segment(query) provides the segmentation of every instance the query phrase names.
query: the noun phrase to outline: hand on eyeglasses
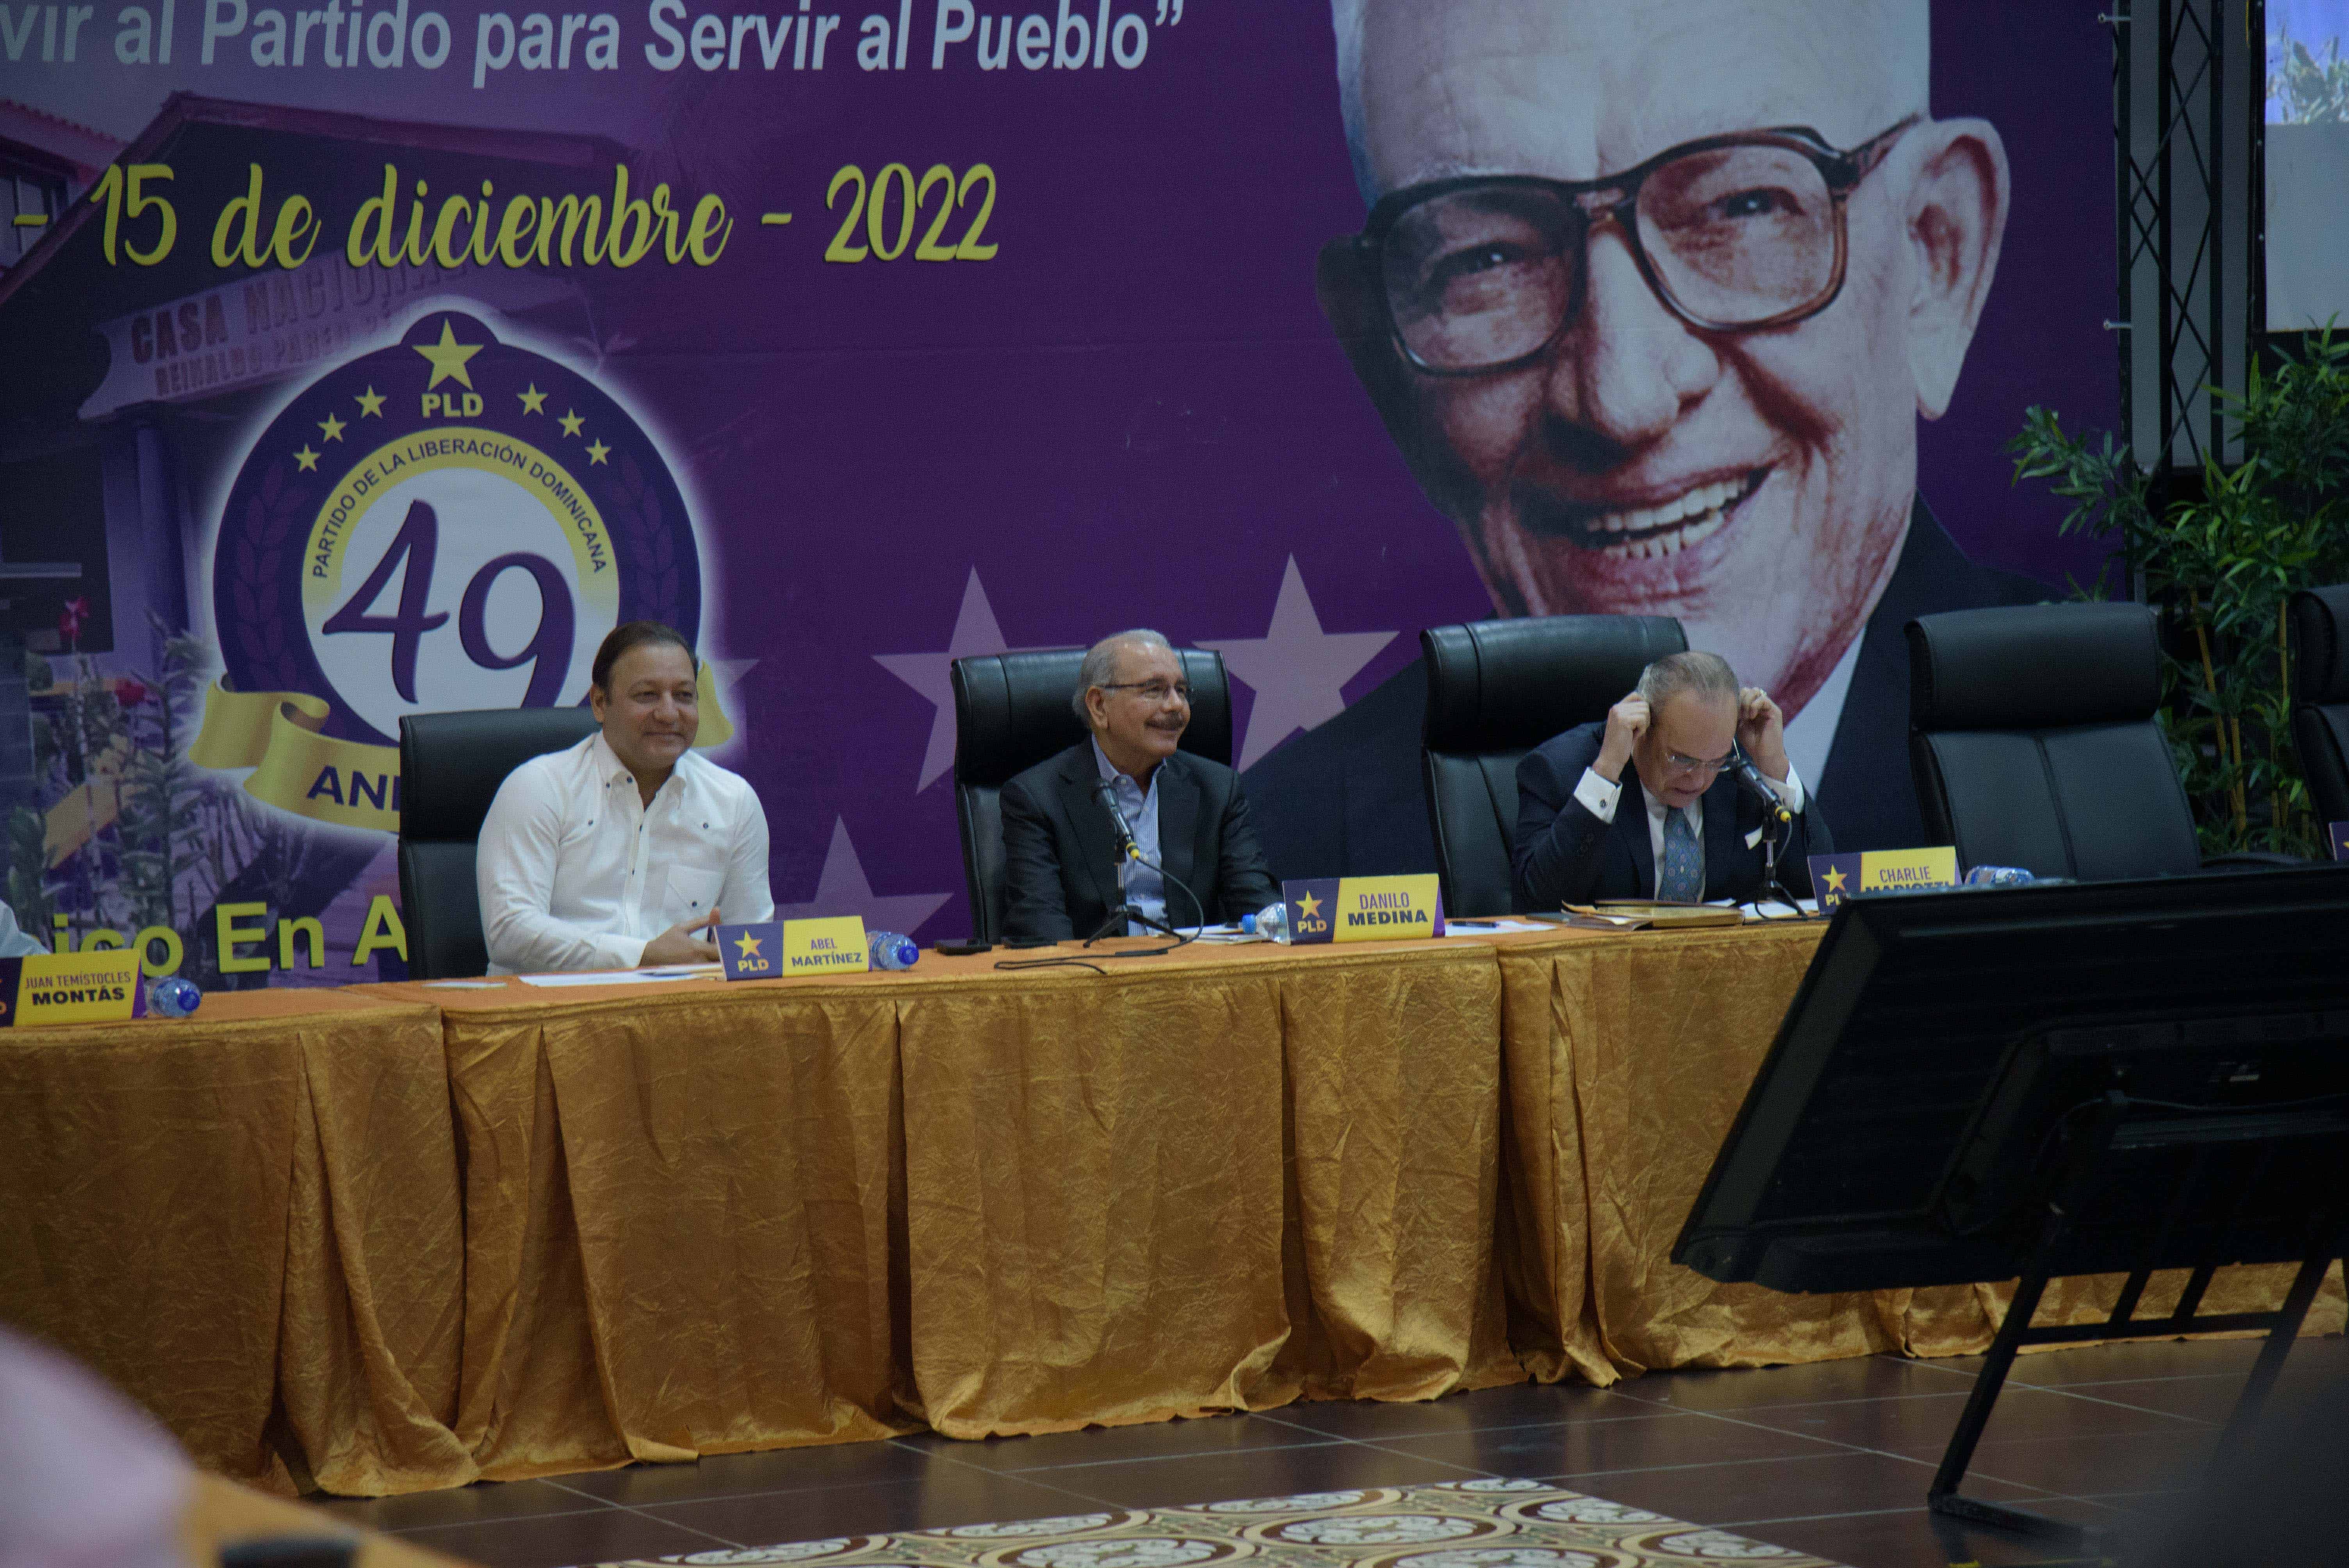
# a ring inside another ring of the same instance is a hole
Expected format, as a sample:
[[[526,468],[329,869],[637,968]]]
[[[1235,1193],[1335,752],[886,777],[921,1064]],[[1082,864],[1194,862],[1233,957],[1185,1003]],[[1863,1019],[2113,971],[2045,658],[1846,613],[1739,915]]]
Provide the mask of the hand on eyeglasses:
[[[1783,782],[1790,773],[1785,748],[1783,713],[1764,689],[1750,686],[1740,689],[1739,744],[1765,776]]]
[[[1615,704],[1609,711],[1601,749],[1593,768],[1601,777],[1612,782],[1619,782],[1624,767],[1631,758],[1636,742],[1647,732],[1651,718],[1649,702],[1635,691]]]

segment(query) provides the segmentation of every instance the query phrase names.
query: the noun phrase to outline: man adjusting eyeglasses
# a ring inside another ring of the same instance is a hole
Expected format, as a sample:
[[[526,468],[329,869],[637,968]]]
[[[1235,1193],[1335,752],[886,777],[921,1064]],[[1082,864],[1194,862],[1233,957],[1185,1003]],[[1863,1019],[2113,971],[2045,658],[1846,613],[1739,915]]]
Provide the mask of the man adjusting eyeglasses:
[[[1516,907],[1531,912],[1600,899],[1651,899],[1690,903],[1720,899],[1751,902],[1764,892],[1765,837],[1776,835],[1780,881],[1799,897],[1811,892],[1806,857],[1833,851],[1829,830],[1785,753],[1782,711],[1764,689],[1740,686],[1727,661],[1712,653],[1688,651],[1650,664],[1634,691],[1614,705],[1606,719],[1570,729],[1527,754],[1517,769],[1519,801],[1512,856]],[[1790,819],[1781,826],[1775,813],[1728,775],[1742,752]]]
[[[1994,272],[2010,198],[2005,150],[1989,123],[1930,112],[1929,0],[1333,0],[1336,58],[1346,136],[1368,211],[1362,230],[1323,247],[1317,279],[1324,309],[1416,480],[1457,528],[1500,615],[1630,614],[1677,617],[1691,645],[1716,649],[1783,709],[1790,755],[1858,848],[1922,841],[1906,762],[1907,620],[1931,611],[2044,597],[2038,584],[1975,568],[1953,545],[1916,493],[1918,424],[1948,409]],[[1278,753],[1251,781],[1278,854],[1336,866],[1340,845],[1401,844],[1415,834],[1418,686],[1388,701],[1383,691]],[[1284,812],[1287,796],[1342,771],[1349,816],[1324,828]]]

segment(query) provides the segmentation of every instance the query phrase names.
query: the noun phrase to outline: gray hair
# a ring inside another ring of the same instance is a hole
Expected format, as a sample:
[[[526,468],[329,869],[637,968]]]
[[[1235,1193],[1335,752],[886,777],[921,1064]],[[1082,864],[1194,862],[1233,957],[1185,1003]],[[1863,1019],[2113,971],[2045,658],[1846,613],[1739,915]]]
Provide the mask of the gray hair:
[[[1092,689],[1113,685],[1117,673],[1117,652],[1122,646],[1154,647],[1174,653],[1170,641],[1161,633],[1146,628],[1134,628],[1112,634],[1099,641],[1087,651],[1081,665],[1071,703],[1075,715],[1090,727],[1091,719],[1085,698]]]
[[[1649,664],[1642,672],[1636,689],[1655,712],[1671,696],[1687,694],[1704,698],[1726,698],[1734,706],[1740,695],[1739,682],[1728,662],[1716,653],[1691,650],[1664,656]]]

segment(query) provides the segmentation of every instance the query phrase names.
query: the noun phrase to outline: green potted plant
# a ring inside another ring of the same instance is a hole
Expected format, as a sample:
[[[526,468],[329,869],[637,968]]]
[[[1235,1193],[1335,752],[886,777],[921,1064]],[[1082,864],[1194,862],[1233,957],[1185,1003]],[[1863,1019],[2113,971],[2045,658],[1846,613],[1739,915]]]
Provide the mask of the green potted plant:
[[[2336,341],[2328,327],[2264,372],[2255,364],[2240,396],[2215,389],[2242,456],[2233,467],[2206,459],[2197,489],[2157,507],[2150,477],[2112,436],[2067,435],[2054,410],[2033,406],[2010,445],[2017,481],[2044,480],[2072,505],[2060,530],[2114,541],[2114,555],[2080,597],[2105,597],[2114,566],[2137,573],[2145,598],[2165,616],[2165,723],[2207,853],[2262,850],[2317,855],[2319,832],[2290,731],[2290,672],[2285,603],[2302,587],[2349,581],[2349,340]]]

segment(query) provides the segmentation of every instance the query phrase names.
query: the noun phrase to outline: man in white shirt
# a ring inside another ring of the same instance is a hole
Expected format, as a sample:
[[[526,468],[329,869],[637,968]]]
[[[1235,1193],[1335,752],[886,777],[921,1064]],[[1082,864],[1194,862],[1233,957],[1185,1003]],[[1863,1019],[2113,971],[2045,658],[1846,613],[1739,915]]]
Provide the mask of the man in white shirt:
[[[748,781],[691,752],[698,725],[695,661],[682,636],[664,624],[641,621],[619,625],[602,644],[592,667],[590,703],[603,730],[574,748],[532,758],[504,779],[483,824],[476,852],[478,886],[491,973],[546,973],[717,962],[715,944],[700,937],[726,914],[740,923],[773,919],[768,872],[769,833],[761,804]]]
[[[1762,892],[1764,838],[1777,839],[1780,881],[1799,895],[1810,891],[1806,857],[1832,851],[1829,831],[1786,754],[1782,713],[1765,691],[1740,686],[1726,660],[1713,653],[1688,652],[1657,660],[1643,672],[1638,688],[1612,707],[1606,720],[1567,731],[1527,754],[1517,769],[1520,804],[1512,855],[1516,907],[1534,912],[1603,899],[1695,903],[1712,900],[1751,901]],[[1741,748],[1790,820],[1780,822],[1754,791],[1740,788],[1732,769]],[[1627,769],[1636,788],[1636,813],[1625,807]]]

